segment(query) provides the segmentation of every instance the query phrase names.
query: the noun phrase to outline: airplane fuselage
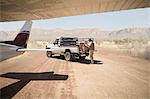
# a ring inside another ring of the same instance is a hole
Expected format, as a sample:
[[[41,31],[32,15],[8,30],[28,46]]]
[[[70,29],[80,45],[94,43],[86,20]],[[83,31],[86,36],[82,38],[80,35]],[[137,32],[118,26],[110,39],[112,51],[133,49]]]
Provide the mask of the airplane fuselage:
[[[18,51],[19,48],[27,48],[27,44],[31,29],[32,23],[32,21],[26,21],[23,26],[20,30],[18,34],[16,36],[14,40],[10,41],[1,41],[0,44],[0,61],[6,60],[6,59],[17,56],[24,53],[24,51]]]
[[[2,61],[9,58],[14,57],[18,55],[25,53],[23,52],[18,52],[17,49],[21,48],[21,47],[14,45],[7,44],[1,43],[0,44],[0,61]]]

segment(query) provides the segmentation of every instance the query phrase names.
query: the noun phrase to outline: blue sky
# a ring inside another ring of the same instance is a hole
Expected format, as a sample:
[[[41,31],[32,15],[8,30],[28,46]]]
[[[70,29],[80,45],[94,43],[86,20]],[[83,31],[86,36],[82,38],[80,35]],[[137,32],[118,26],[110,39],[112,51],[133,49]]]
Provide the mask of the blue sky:
[[[138,9],[121,11],[102,13],[92,14],[76,16],[59,18],[50,19],[42,20],[35,20],[34,19],[32,28],[36,28],[51,29],[55,29],[57,28],[62,29],[66,29],[83,28],[98,28],[104,30],[117,30],[125,28],[142,27],[150,27],[150,8],[141,8],[143,9]],[[17,21],[13,22],[0,22],[0,30],[6,30],[4,31],[11,30],[16,30],[21,28],[24,23],[24,21]]]

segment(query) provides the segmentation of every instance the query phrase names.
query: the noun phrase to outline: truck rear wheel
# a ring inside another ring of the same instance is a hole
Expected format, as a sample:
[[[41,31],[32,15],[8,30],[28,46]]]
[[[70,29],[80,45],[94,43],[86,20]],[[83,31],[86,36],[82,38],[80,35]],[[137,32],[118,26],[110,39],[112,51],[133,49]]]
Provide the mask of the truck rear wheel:
[[[51,51],[47,51],[47,53],[46,51],[47,57],[52,57],[52,52]]]
[[[71,60],[72,57],[71,52],[67,51],[67,53],[66,51],[64,55],[65,59],[66,60],[68,61]]]

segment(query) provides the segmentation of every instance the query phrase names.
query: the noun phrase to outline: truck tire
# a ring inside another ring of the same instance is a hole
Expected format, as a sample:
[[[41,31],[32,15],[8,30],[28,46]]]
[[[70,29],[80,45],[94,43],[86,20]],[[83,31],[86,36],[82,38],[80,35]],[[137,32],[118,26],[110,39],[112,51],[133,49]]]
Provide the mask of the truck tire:
[[[65,60],[70,61],[72,58],[71,52],[67,51],[67,53],[66,51],[64,55],[65,59]]]
[[[85,60],[86,56],[79,56],[80,61],[81,60]]]
[[[46,53],[47,57],[52,57],[52,52],[51,51],[47,51]]]

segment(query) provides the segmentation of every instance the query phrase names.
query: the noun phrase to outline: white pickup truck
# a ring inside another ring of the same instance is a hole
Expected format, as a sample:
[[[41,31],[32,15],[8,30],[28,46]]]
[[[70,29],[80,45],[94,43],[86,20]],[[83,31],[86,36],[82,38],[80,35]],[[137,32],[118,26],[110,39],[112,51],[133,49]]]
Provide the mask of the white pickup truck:
[[[47,57],[52,57],[53,55],[57,55],[56,54],[60,56],[64,56],[64,58],[68,61],[76,58],[77,57],[81,59],[79,60],[84,60],[86,56],[90,55],[89,54],[89,51],[87,47],[86,48],[85,43],[87,43],[87,40],[83,39],[81,40],[80,38],[80,40],[76,37],[60,37],[56,39],[53,44],[50,44],[46,46],[46,49],[51,49],[51,50],[46,52]]]

